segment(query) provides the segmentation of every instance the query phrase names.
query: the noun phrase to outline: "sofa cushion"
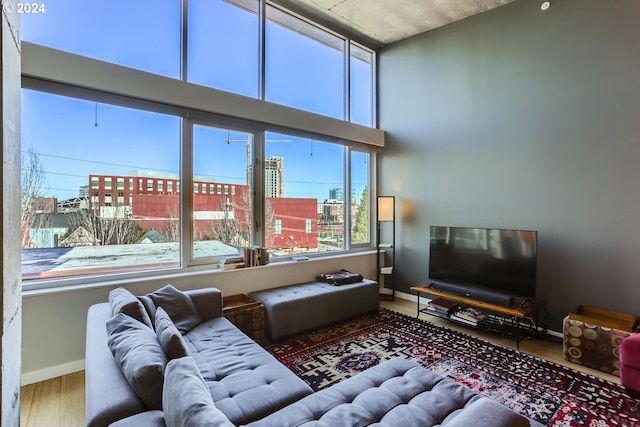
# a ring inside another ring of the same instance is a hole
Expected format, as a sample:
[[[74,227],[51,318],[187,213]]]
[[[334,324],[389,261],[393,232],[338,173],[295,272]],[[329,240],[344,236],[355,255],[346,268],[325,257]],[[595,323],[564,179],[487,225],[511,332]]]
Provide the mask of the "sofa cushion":
[[[105,302],[94,305],[89,308],[87,316],[86,333],[85,368],[85,427],[106,427],[118,420],[147,410],[144,403],[140,400],[123,374],[108,345],[108,332],[106,326],[107,321],[113,317],[109,303]]]
[[[504,406],[494,401],[484,397],[482,397],[475,400],[464,408],[446,419],[441,426],[452,427],[485,426],[499,426],[497,425],[512,427],[530,427],[529,421],[515,412]]]
[[[156,307],[162,307],[167,313],[182,335],[194,327],[202,322],[202,318],[195,305],[189,296],[171,285],[166,286],[148,295],[154,303]]]
[[[311,393],[311,389],[308,385],[242,332],[224,317],[219,317],[204,322],[183,336],[191,354],[209,389],[215,405],[234,424],[241,425],[263,417]]]
[[[165,354],[157,339],[155,332],[140,322],[120,312],[107,321],[108,345],[118,365],[132,388],[148,409],[161,409],[162,399],[163,373],[167,362]]]
[[[223,315],[222,311],[223,307],[222,293],[216,288],[205,288],[201,289],[195,289],[184,292],[190,297],[204,321],[212,318],[219,317]]]
[[[152,299],[148,295],[142,295],[138,296],[139,301],[140,301],[151,319],[155,319],[155,315],[156,307]]]
[[[161,306],[156,310],[155,321],[155,329],[157,338],[166,355],[169,360],[183,357],[188,355],[187,347],[180,333],[166,312]]]
[[[120,287],[109,291],[109,303],[113,314],[123,313],[141,322],[151,328],[153,328],[151,320],[147,312],[139,300],[134,295],[124,288]]]
[[[355,376],[306,397],[262,419],[249,425],[253,427],[288,426],[330,427],[341,425],[363,426],[374,425],[379,427],[444,426],[454,422],[455,418],[473,406],[474,402],[481,398],[463,385],[447,379],[408,360],[400,358],[396,358],[379,365],[375,366]],[[530,425],[526,419],[495,402],[490,403],[477,409],[478,418],[467,424],[451,424],[452,426],[495,427],[517,427]],[[487,407],[495,404],[493,414]]]
[[[194,361],[190,356],[171,360],[167,365],[164,383],[163,402],[165,423],[167,427],[230,427],[234,426],[221,411],[216,408],[209,391]]]

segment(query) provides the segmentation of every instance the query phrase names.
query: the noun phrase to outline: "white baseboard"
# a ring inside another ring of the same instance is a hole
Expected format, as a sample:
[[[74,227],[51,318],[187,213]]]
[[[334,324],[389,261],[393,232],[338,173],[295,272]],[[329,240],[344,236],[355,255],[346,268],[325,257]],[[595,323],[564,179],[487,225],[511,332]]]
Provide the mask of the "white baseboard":
[[[22,373],[21,378],[21,385],[23,386],[47,380],[61,376],[81,371],[85,369],[85,359],[75,361],[42,369],[34,371]]]
[[[549,330],[548,328],[547,332],[549,335],[559,338],[563,339],[562,338],[564,337],[562,332],[555,331],[553,330]]]

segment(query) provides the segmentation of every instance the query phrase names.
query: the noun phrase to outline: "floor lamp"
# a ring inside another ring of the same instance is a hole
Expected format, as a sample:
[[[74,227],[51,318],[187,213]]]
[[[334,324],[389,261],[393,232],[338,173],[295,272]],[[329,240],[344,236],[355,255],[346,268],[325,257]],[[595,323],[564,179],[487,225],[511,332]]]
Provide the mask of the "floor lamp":
[[[380,294],[380,299],[395,300],[395,282],[393,277],[395,262],[395,196],[377,196],[377,217],[376,226],[377,234],[376,238],[377,248],[377,280],[380,285],[382,277],[385,277],[384,286],[388,285],[388,280],[391,284],[392,294]],[[381,243],[381,222],[391,223],[392,231],[391,243]],[[385,248],[385,262],[386,260],[386,249],[390,249],[390,264],[384,263],[384,265],[381,264],[381,249]]]

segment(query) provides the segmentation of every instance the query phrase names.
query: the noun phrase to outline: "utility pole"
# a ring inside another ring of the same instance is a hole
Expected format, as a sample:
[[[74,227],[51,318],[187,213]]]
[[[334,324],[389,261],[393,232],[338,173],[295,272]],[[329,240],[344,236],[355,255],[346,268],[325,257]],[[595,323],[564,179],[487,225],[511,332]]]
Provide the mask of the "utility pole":
[[[250,188],[252,181],[252,168],[253,170],[251,159],[251,145],[252,139],[249,135],[246,139],[232,139],[228,137],[225,141],[227,144],[236,143],[246,143],[247,172],[246,176],[247,184]],[[279,139],[279,140],[276,139],[272,140],[266,140],[266,142],[291,142],[291,140]]]
[[[247,160],[246,166],[247,170],[246,175],[246,183],[249,188],[252,182],[251,177],[252,168],[251,155],[251,143],[252,141],[250,137],[245,138],[247,139],[233,139],[227,138],[225,140],[228,144],[242,142],[246,143],[246,162]]]

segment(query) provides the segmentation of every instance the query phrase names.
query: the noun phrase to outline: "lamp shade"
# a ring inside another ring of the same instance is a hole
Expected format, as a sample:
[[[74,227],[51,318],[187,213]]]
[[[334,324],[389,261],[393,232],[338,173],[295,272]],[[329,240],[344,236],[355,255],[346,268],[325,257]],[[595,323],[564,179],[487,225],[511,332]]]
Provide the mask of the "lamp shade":
[[[379,222],[386,222],[395,220],[395,196],[379,196],[377,199],[377,216]]]

